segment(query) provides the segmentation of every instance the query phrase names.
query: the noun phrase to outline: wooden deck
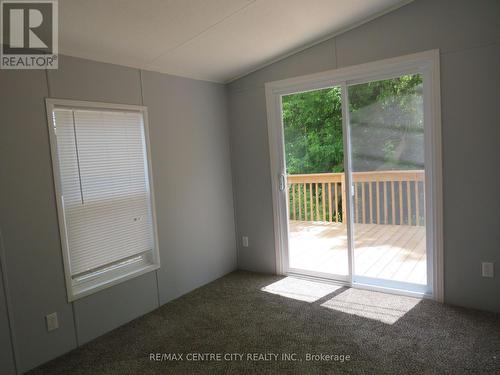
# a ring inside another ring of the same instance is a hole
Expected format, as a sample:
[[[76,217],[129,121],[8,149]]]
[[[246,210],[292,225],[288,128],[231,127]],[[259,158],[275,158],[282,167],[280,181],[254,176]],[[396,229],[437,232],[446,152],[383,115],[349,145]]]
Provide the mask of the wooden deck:
[[[359,224],[355,223],[354,241],[355,275],[422,284],[426,284],[426,254],[425,227],[421,226],[370,224]],[[341,223],[298,221],[290,220],[289,259],[291,268],[342,275],[347,275],[348,271],[346,226]]]

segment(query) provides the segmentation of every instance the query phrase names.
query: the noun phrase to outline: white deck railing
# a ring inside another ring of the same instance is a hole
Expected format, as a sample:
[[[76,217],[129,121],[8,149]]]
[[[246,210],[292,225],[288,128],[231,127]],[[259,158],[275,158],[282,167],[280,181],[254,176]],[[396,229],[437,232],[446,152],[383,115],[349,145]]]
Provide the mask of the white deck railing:
[[[394,171],[352,172],[353,188],[353,219],[355,223],[391,224],[396,225],[424,225],[425,216],[424,191],[424,170],[400,170]],[[346,186],[344,173],[322,173],[318,174],[287,175],[289,198],[290,219],[295,220],[333,222],[342,222],[345,217]]]

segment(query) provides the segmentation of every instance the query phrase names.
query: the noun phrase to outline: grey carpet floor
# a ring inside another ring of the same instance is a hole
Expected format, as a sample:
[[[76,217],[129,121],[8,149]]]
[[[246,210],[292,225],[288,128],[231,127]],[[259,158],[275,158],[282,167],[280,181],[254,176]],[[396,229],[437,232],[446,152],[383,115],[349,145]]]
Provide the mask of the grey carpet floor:
[[[345,288],[340,288],[318,298],[309,296],[303,285],[296,285],[295,299],[276,294],[285,289],[279,277],[243,272],[234,272],[192,292],[89,343],[32,371],[31,374],[207,374],[219,373],[242,374],[294,373],[299,374],[466,374],[500,374],[500,315],[443,305],[435,302]],[[243,360],[187,361],[187,353],[236,353],[244,355]],[[183,360],[151,361],[149,353],[183,353]],[[307,354],[349,355],[351,360],[342,362],[338,358],[316,361],[307,361]],[[251,354],[276,353],[280,359],[262,358],[256,362],[247,357]],[[296,360],[282,359],[283,352]],[[276,293],[263,291],[266,287]]]

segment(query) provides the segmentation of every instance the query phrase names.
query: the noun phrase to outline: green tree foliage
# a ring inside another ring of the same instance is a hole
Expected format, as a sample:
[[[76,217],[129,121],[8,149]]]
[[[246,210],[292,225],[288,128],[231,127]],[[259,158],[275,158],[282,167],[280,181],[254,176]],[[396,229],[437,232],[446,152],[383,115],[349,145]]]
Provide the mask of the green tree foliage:
[[[418,75],[408,75],[397,78],[349,86],[349,107],[352,130],[351,134],[353,153],[353,170],[361,170],[421,168],[417,161],[423,160],[423,144],[422,101],[422,77]],[[343,146],[341,92],[339,87],[325,89],[288,95],[282,98],[286,161],[288,174],[300,174],[338,172],[343,172]],[[374,154],[365,155],[366,150],[375,150]]]
[[[423,114],[422,77],[418,75],[406,75],[397,78],[348,86],[351,133],[352,159],[353,171],[359,171],[410,169],[422,169],[424,160],[423,149]]]
[[[343,172],[343,149],[342,126],[341,92],[339,87],[332,88],[283,96],[282,100],[287,174],[302,174],[332,172]]]

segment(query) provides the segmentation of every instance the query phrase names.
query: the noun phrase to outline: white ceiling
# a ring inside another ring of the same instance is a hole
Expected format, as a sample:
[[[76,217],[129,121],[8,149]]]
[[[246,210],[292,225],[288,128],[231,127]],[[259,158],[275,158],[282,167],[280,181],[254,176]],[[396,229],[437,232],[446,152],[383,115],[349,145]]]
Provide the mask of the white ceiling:
[[[60,53],[68,55],[215,82],[227,82],[257,69],[272,61],[326,37],[361,23],[409,2],[408,0],[59,0],[59,27]]]

